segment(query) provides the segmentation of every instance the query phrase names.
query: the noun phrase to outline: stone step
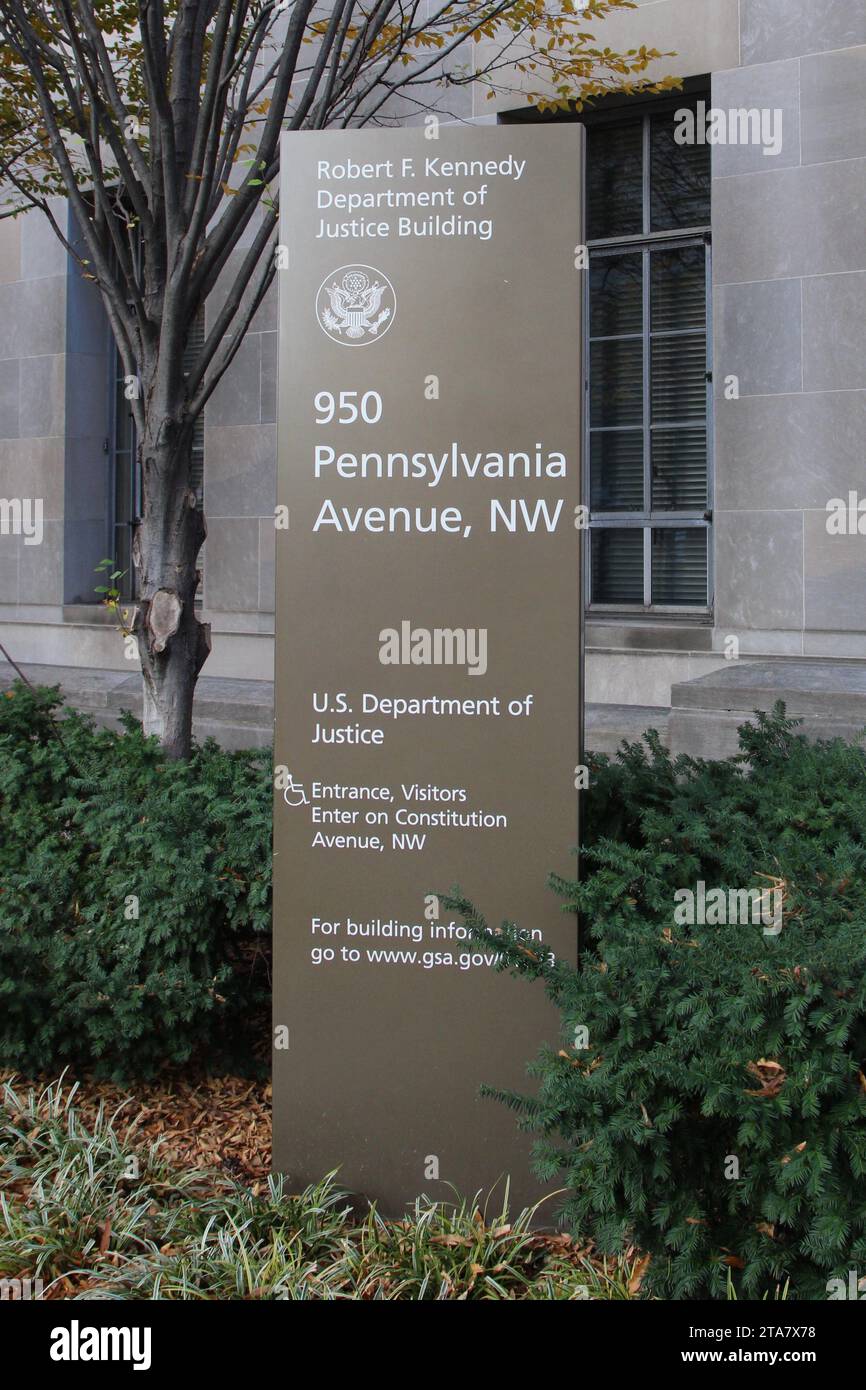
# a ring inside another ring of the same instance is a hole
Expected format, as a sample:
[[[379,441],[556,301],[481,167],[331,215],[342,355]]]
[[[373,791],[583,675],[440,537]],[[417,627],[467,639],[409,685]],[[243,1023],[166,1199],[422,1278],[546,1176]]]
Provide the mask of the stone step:
[[[196,688],[194,723],[197,737],[219,736],[218,730],[234,728],[265,736],[249,739],[252,747],[271,740],[273,729],[273,689],[271,681],[248,681],[215,677],[201,677]],[[142,708],[141,678],[139,674],[81,668],[27,664],[21,666],[22,672],[33,685],[59,686],[68,704],[82,712],[92,714],[101,726],[119,728],[118,717],[121,711],[128,710],[140,719]],[[6,661],[0,661],[0,688],[9,688],[16,678],[15,670]]]
[[[633,743],[639,741],[648,729],[655,729],[660,734],[662,745],[667,745],[668,733],[669,709],[656,706],[636,706],[616,704],[587,704],[585,710],[585,732],[584,739],[587,750],[592,753],[613,755],[617,751],[623,740]]]
[[[268,730],[272,734],[273,720],[273,687],[271,682],[212,677],[200,677],[196,687],[195,700],[195,717],[210,724],[229,723]],[[141,677],[137,675],[127,678],[127,684],[110,692],[108,707],[117,711],[128,709],[140,718],[142,707]]]
[[[777,701],[784,701],[788,717],[803,720],[799,730],[814,740],[840,737],[850,742],[860,738],[866,724],[866,662],[816,661],[803,662],[779,660],[733,662],[723,668],[693,680],[673,684],[669,729],[671,750],[714,759],[729,756],[738,750],[737,728],[758,710],[769,712]]]

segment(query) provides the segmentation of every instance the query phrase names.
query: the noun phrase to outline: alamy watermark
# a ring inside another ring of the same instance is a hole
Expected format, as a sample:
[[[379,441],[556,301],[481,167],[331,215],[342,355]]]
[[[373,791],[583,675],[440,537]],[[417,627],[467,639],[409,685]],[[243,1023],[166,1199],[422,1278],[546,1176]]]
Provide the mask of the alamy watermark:
[[[25,545],[40,545],[43,539],[43,498],[0,498],[0,535],[23,535]]]
[[[0,1301],[34,1301],[43,1299],[44,1289],[43,1279],[39,1278],[0,1277]]]
[[[464,666],[470,676],[481,676],[487,672],[487,648],[488,630],[484,628],[432,628],[413,627],[411,620],[403,620],[398,628],[382,629],[379,634],[379,660],[382,665],[409,665]]]
[[[674,139],[678,145],[762,145],[764,156],[776,156],[781,152],[783,143],[783,110],[776,108],[724,108],[708,107],[706,101],[697,101],[696,108],[681,108],[674,113]]]
[[[685,888],[676,890],[674,896],[675,903],[674,922],[678,925],[763,925],[765,936],[780,935],[783,923],[784,889],[776,885],[765,889],[747,888],[735,889],[715,888],[707,889],[705,881],[697,881],[695,889]]]
[[[846,1280],[840,1277],[833,1278],[827,1281],[826,1287],[829,1300],[843,1300],[866,1301],[866,1277],[860,1277],[858,1271],[854,1269],[849,1269]]]
[[[866,498],[860,499],[856,491],[850,490],[846,498],[831,498],[826,505],[827,516],[826,523],[826,530],[829,535],[834,536],[846,535],[851,536],[861,535],[866,536]]]

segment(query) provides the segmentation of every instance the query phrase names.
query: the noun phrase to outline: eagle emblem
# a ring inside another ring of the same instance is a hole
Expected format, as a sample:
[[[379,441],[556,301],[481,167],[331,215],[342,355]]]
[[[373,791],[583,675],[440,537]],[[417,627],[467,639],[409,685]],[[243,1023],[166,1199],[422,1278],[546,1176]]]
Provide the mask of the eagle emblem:
[[[394,291],[387,276],[369,267],[353,266],[342,268],[324,281],[317,294],[317,317],[323,330],[336,341],[348,345],[364,345],[383,335],[392,322],[396,304]]]

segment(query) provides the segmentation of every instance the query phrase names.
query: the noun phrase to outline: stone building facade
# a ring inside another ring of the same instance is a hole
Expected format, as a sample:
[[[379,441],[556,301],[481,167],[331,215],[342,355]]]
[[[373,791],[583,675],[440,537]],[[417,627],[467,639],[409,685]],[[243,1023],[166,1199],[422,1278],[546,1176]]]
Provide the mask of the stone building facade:
[[[687,79],[683,97],[605,102],[587,116],[589,178],[623,217],[587,239],[605,263],[607,287],[644,259],[643,319],[621,334],[631,284],[598,311],[613,333],[586,332],[598,346],[600,400],[606,370],[622,381],[643,350],[643,400],[615,440],[588,431],[584,472],[594,520],[588,549],[587,674],[590,746],[603,747],[654,722],[678,748],[716,753],[730,749],[734,727],[750,711],[783,696],[813,731],[852,734],[866,723],[866,0],[638,0],[638,7],[605,20],[597,37],[617,50],[646,44],[676,53],[658,68]],[[100,304],[38,214],[0,222],[0,498],[43,498],[43,543],[23,535],[0,534],[0,640],[16,662],[46,679],[52,667],[76,701],[107,718],[135,701],[136,678],[94,589],[99,560],[125,556],[137,490],[114,351]],[[201,683],[198,728],[238,743],[267,739],[273,658],[277,320],[275,285],[205,413],[202,486],[208,524],[202,600],[215,640]],[[654,222],[654,134],[686,104],[703,114],[765,113],[764,134],[780,133],[777,150],[759,138],[707,146],[705,208],[696,227]],[[489,102],[482,88],[446,89],[442,111],[459,120],[538,119],[515,94]],[[644,224],[629,223],[629,158],[640,137],[648,167]],[[677,309],[664,284],[663,265],[692,266],[693,289]],[[697,259],[709,267],[705,323],[698,323]],[[700,399],[696,345],[706,333],[706,410]],[[675,404],[690,398],[686,418],[663,424],[665,391]],[[667,330],[655,337],[656,292],[668,307]],[[847,501],[847,522],[828,524],[834,498]],[[692,484],[703,465],[709,489],[703,502]],[[655,358],[670,369],[656,394]],[[223,274],[230,284],[239,250]]]

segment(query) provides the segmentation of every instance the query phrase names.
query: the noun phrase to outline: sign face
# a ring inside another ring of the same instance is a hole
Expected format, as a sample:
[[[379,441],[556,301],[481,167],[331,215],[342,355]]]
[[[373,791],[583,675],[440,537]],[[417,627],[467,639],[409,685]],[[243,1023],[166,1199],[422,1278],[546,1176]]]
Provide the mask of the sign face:
[[[531,1138],[518,1132],[514,1113],[478,1093],[482,1083],[531,1091],[525,1069],[543,1041],[557,1043],[558,1019],[541,986],[501,973],[438,899],[457,884],[493,927],[506,918],[559,954],[576,957],[576,924],[546,885],[549,872],[575,873],[580,663],[581,165],[582,133],[578,125],[414,129],[315,132],[283,136],[280,248],[280,343],[274,850],[274,1166],[303,1183],[339,1167],[340,1181],[396,1214],[420,1193],[439,1198],[487,1190],[510,1173],[512,1205],[541,1195],[530,1173]]]

